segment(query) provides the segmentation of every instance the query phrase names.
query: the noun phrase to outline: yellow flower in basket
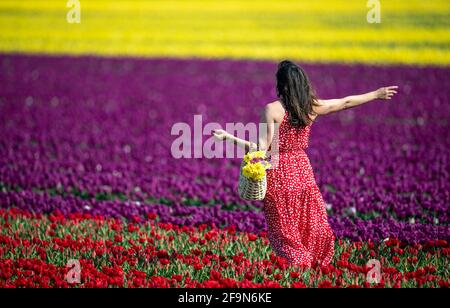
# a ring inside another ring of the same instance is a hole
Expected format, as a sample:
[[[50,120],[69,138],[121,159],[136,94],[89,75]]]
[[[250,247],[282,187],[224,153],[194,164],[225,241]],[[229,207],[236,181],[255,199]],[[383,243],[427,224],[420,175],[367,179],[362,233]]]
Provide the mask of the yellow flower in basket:
[[[264,159],[265,157],[265,151],[255,151],[253,152],[248,152],[244,157],[244,161],[247,163],[251,160],[255,158],[260,159]]]
[[[242,168],[242,172],[245,177],[250,179],[254,181],[258,181],[262,179],[265,175],[267,169],[271,167],[270,163],[264,160],[265,158],[265,151],[255,151],[247,153],[244,157],[245,166]]]

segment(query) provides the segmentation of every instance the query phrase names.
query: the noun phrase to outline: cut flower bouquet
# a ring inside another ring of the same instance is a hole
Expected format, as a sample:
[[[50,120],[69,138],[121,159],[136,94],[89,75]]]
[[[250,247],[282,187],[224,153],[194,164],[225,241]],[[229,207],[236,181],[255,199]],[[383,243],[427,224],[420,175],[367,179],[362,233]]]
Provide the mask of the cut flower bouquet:
[[[239,181],[238,189],[240,197],[245,200],[260,200],[264,199],[267,187],[266,178],[266,170],[271,169],[271,164],[267,160],[265,151],[260,150],[258,151],[251,151],[246,154],[242,160]]]

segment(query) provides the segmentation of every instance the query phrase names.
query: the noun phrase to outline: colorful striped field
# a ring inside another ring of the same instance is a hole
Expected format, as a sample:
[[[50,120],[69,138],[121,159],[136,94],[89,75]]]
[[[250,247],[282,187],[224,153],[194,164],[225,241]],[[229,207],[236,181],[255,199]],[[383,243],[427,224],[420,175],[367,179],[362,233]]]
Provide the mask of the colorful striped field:
[[[381,1],[381,23],[368,24],[366,16],[368,12],[367,1],[358,0],[286,1],[280,2],[267,0],[259,1],[111,1],[105,0],[81,1],[81,24],[70,24],[65,20],[69,10],[66,6],[66,1],[25,1],[0,1],[0,52],[23,52],[84,54],[189,57],[215,57],[277,60],[282,57],[311,61],[330,62],[399,63],[448,65],[450,58],[449,3],[445,0],[421,1],[405,1],[399,0]]]

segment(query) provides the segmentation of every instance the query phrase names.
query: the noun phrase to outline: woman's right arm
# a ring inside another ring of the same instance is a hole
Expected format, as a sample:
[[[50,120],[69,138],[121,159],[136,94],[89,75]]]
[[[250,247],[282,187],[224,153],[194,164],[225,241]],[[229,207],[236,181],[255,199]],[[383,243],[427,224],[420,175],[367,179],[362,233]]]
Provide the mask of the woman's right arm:
[[[313,106],[313,110],[316,114],[320,115],[324,115],[335,112],[355,107],[371,101],[377,99],[391,99],[393,95],[397,93],[398,86],[391,86],[387,87],[384,87],[374,91],[359,95],[353,95],[338,99],[318,100],[319,105]]]

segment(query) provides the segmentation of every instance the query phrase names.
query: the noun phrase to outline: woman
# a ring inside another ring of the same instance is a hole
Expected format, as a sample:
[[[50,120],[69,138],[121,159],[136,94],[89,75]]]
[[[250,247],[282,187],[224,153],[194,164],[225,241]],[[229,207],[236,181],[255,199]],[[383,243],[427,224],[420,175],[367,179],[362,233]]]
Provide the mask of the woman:
[[[215,130],[213,135],[220,140],[229,140],[245,148],[246,152],[251,148],[257,148],[268,151],[272,157],[276,154],[277,160],[276,166],[267,171],[267,191],[264,200],[264,212],[268,227],[268,236],[272,247],[276,254],[286,258],[292,264],[311,267],[316,264],[327,265],[331,262],[334,252],[334,235],[328,223],[324,201],[316,183],[311,165],[305,151],[308,145],[308,139],[311,126],[318,116],[354,107],[376,99],[391,99],[396,92],[397,86],[384,87],[372,92],[336,99],[323,100],[317,99],[309,80],[303,69],[291,61],[286,60],[279,63],[276,75],[277,82],[276,89],[279,100],[268,104],[263,108],[260,121],[267,124],[267,131],[259,135],[258,145],[236,137],[223,130]],[[279,149],[273,151],[274,139]]]

